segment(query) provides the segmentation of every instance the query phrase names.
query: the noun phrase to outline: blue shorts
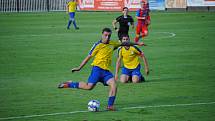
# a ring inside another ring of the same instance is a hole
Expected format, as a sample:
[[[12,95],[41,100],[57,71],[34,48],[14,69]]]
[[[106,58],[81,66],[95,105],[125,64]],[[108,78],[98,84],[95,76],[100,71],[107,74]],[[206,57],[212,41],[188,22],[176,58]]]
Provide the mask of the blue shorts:
[[[70,19],[74,19],[75,17],[75,12],[71,12],[69,13]]]
[[[90,83],[96,85],[97,82],[101,82],[102,83],[106,86],[107,86],[107,81],[112,78],[113,78],[113,75],[110,71],[106,70],[103,69],[97,66],[93,66],[92,69],[91,74],[88,79],[88,83]]]
[[[122,74],[129,75],[127,76],[132,76],[137,75],[140,79],[142,75],[141,76],[140,68],[141,68],[140,64],[134,69],[130,69],[123,67],[122,68],[121,72],[122,70]]]

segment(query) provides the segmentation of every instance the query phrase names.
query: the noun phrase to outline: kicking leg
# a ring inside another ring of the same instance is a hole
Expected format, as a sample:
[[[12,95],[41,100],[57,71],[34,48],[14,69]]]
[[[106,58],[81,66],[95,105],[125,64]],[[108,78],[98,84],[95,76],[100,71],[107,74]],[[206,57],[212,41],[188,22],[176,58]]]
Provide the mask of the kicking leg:
[[[109,92],[108,105],[107,109],[113,111],[114,109],[113,105],[114,103],[117,91],[117,86],[115,81],[114,78],[112,78],[108,80],[107,83],[109,86]]]
[[[59,84],[58,88],[74,88],[88,90],[92,90],[93,89],[95,85],[91,83],[81,82],[76,82],[69,81]]]

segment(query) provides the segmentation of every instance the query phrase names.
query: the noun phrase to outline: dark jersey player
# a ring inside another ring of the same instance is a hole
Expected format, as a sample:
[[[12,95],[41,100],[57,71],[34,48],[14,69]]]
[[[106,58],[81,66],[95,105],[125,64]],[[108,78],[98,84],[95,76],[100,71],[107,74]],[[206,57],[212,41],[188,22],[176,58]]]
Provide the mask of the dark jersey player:
[[[117,33],[118,31],[118,37],[120,41],[122,37],[120,36],[124,35],[128,35],[129,29],[130,24],[134,30],[134,21],[132,17],[133,16],[128,15],[128,11],[129,11],[127,7],[124,7],[122,13],[124,14],[118,17],[114,20],[113,21],[112,23],[113,27],[116,31]],[[119,28],[116,27],[116,24],[119,23]]]

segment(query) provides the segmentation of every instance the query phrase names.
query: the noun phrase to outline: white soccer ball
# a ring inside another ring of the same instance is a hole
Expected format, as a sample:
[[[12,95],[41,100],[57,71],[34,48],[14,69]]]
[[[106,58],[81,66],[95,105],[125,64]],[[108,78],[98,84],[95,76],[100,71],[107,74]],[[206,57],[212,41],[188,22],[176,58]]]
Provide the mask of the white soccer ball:
[[[98,100],[90,100],[88,103],[88,110],[92,112],[96,112],[99,111],[100,103]]]

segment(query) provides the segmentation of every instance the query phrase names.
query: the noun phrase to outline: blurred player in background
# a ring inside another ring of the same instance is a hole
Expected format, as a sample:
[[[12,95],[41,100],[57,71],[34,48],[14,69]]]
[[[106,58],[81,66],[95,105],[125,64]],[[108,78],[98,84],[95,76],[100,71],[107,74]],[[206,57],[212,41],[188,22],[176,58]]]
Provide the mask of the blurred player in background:
[[[128,42],[124,43],[114,42],[110,41],[111,33],[112,33],[111,29],[107,28],[104,28],[102,31],[102,38],[96,43],[94,45],[90,51],[88,55],[82,62],[79,67],[74,68],[71,70],[72,72],[79,71],[83,68],[86,63],[93,57],[94,57],[94,59],[91,65],[93,66],[92,69],[91,73],[88,79],[88,82],[79,82],[69,81],[59,84],[58,88],[75,88],[79,89],[90,90],[94,88],[98,81],[99,82],[103,83],[105,86],[109,86],[109,94],[107,110],[114,110],[113,104],[114,104],[115,99],[117,91],[116,81],[115,80],[112,73],[110,72],[110,68],[112,59],[113,51],[119,47],[119,46],[132,45],[137,45],[137,44],[141,46],[144,44],[142,43],[130,43]]]
[[[150,23],[150,18],[149,11],[150,13],[149,7],[149,3],[146,1],[142,1],[140,2],[141,8],[137,10],[136,15],[137,21],[136,32],[136,36],[134,40],[136,42],[138,42],[141,37],[143,38],[148,35],[148,26]]]
[[[75,13],[77,8],[80,9],[80,7],[78,3],[77,4],[76,0],[70,0],[67,4],[67,11],[69,15],[69,19],[67,27],[67,29],[71,29],[70,28],[71,23],[73,23],[74,27],[76,30],[80,28],[78,27],[77,26],[75,19]]]
[[[128,15],[128,13],[129,9],[126,7],[124,7],[122,13],[124,14],[118,17],[114,20],[113,21],[112,23],[113,27],[116,31],[117,33],[118,31],[118,37],[120,41],[121,39],[121,35],[126,34],[128,35],[129,29],[130,24],[134,30],[134,21],[132,17],[133,16]],[[116,27],[116,24],[119,23],[119,28]]]
[[[149,73],[149,69],[147,60],[144,54],[138,47],[134,46],[123,46],[118,49],[118,58],[116,63],[116,67],[115,80],[118,80],[118,74],[121,63],[121,59],[123,63],[123,65],[121,73],[120,80],[122,83],[126,83],[130,81],[130,78],[133,83],[137,83],[145,80],[141,73],[140,69],[141,69],[140,61],[139,60],[139,56],[144,61],[145,69],[145,74],[148,75]],[[122,42],[129,42],[130,40],[128,35],[122,35]]]

